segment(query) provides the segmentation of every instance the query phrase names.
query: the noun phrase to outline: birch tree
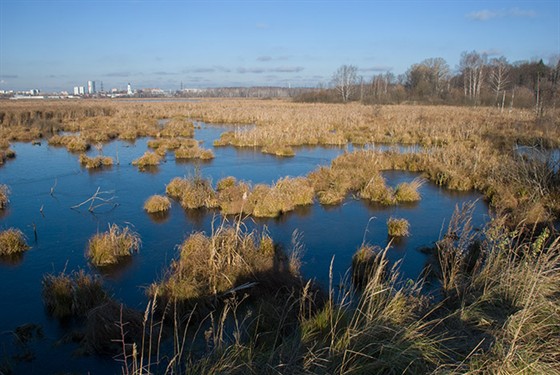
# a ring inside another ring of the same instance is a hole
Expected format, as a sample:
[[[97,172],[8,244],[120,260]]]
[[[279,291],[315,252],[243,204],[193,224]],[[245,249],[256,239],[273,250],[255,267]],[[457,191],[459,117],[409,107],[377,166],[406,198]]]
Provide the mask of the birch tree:
[[[356,89],[357,79],[357,73],[358,67],[351,65],[341,65],[333,75],[332,81],[334,86],[336,90],[340,95],[344,103],[350,100]]]

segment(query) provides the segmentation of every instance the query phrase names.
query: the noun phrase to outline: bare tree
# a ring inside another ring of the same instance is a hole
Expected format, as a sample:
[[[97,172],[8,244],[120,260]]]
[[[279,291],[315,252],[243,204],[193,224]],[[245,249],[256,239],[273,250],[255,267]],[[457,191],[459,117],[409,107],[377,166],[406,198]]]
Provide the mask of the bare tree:
[[[357,73],[358,67],[351,65],[341,65],[333,75],[332,81],[334,86],[337,91],[341,96],[343,102],[347,102],[351,98],[354,93],[356,89],[357,77]]]
[[[509,78],[510,66],[506,58],[502,56],[499,58],[495,58],[491,60],[489,65],[490,69],[489,79],[489,83],[491,87],[495,94],[495,102],[498,103],[499,96],[502,91],[504,95],[504,97],[502,100],[502,109],[505,96],[505,90],[509,83]]]
[[[480,54],[475,51],[470,52],[463,52],[461,55],[460,68],[463,78],[464,93],[466,97],[475,103],[478,103],[486,69],[486,62],[487,56],[484,54]]]

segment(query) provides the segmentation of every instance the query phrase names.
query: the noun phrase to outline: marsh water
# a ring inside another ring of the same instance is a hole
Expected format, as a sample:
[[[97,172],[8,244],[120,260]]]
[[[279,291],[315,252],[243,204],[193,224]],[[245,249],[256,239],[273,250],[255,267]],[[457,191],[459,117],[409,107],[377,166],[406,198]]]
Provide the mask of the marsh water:
[[[202,124],[195,130],[195,138],[203,142],[203,147],[213,149],[216,158],[207,162],[180,162],[175,160],[172,152],[168,153],[164,163],[152,170],[142,172],[130,164],[147,150],[147,139],[139,139],[134,142],[114,141],[104,145],[101,151],[95,148],[89,151],[90,155],[104,154],[118,160],[119,164],[99,171],[87,170],[80,166],[77,154],[70,153],[64,148],[50,147],[45,140],[39,145],[24,143],[12,144],[17,156],[0,168],[0,183],[8,185],[11,191],[9,208],[0,214],[0,229],[15,227],[24,232],[32,248],[19,259],[0,260],[0,301],[0,362],[9,361],[16,372],[29,373],[71,372],[78,373],[120,373],[120,364],[110,357],[74,356],[75,344],[54,344],[68,331],[58,321],[46,315],[41,297],[41,281],[44,274],[82,269],[101,275],[112,296],[129,306],[143,311],[147,302],[144,290],[151,282],[161,279],[171,260],[178,256],[177,246],[194,231],[211,232],[212,225],[219,225],[222,219],[217,211],[185,210],[174,201],[168,216],[157,218],[144,213],[143,202],[152,194],[165,194],[165,185],[174,177],[192,176],[196,173],[211,178],[214,183],[225,176],[235,176],[238,180],[269,184],[285,176],[303,176],[320,166],[329,164],[332,159],[352,148],[297,148],[295,157],[283,158],[262,154],[258,149],[212,148],[212,141],[231,127]],[[392,243],[387,255],[392,262],[401,261],[400,269],[405,278],[416,279],[431,258],[420,249],[433,245],[445,228],[456,206],[468,202],[475,202],[473,221],[475,227],[482,227],[488,218],[488,209],[478,193],[455,193],[427,182],[420,189],[422,200],[418,203],[385,207],[369,204],[350,195],[342,205],[327,207],[316,203],[274,219],[245,219],[246,228],[261,230],[266,227],[273,239],[288,249],[295,230],[304,249],[302,271],[305,277],[316,279],[323,287],[328,285],[329,266],[332,260],[335,282],[344,276],[350,266],[352,255],[363,242],[384,247],[388,244],[386,221],[391,216],[406,218],[410,223],[410,236]],[[124,264],[108,270],[99,270],[90,265],[84,255],[88,239],[94,234],[106,230],[111,223],[130,226],[141,235],[142,245],[140,251]],[[44,338],[21,350],[14,343],[13,329],[29,322],[42,326]],[[113,204],[102,205],[90,213],[86,206],[72,208],[92,196],[99,189]],[[418,174],[391,171],[382,173],[390,186],[414,179]],[[13,354],[30,348],[33,360],[14,359]],[[418,149],[401,148],[399,152],[412,152]]]

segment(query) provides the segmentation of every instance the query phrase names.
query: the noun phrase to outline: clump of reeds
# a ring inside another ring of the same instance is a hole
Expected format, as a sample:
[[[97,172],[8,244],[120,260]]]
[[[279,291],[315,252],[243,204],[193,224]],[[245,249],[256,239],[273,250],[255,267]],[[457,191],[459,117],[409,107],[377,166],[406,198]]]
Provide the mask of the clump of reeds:
[[[82,137],[78,135],[64,135],[62,136],[58,135],[54,135],[48,141],[50,145],[57,146],[62,146],[66,147],[69,151],[74,152],[84,152],[90,149],[90,144]]]
[[[63,272],[57,275],[53,274],[47,274],[43,276],[42,285],[42,295],[45,306],[49,314],[57,318],[65,318],[73,316],[84,316],[92,308],[106,302],[109,298],[102,284],[101,278],[89,275],[82,270],[68,274]]]
[[[384,178],[377,172],[369,181],[359,192],[359,196],[362,198],[385,205],[391,205],[396,203],[393,189],[387,186]]]
[[[420,194],[418,190],[425,182],[425,180],[421,178],[416,178],[409,183],[402,183],[398,185],[395,189],[394,194],[394,199],[398,202],[415,202],[421,200]]]
[[[7,206],[9,202],[9,197],[10,191],[7,185],[1,184],[0,185],[0,210],[5,209]]]
[[[0,165],[4,164],[4,163],[7,159],[11,159],[15,158],[16,154],[15,151],[9,148],[2,150],[0,150]]]
[[[179,200],[182,206],[187,209],[208,208],[212,208],[217,207],[218,203],[216,197],[216,193],[213,188],[210,180],[197,175],[189,178],[174,178],[166,187],[166,193],[173,198]]]
[[[114,224],[109,226],[109,231],[96,234],[89,240],[87,252],[87,256],[94,265],[99,266],[104,266],[117,263],[121,258],[129,256],[134,252],[139,250],[141,243],[139,235],[131,230],[127,227],[121,228],[118,225]]]
[[[214,158],[214,154],[212,150],[199,147],[198,144],[191,146],[182,146],[175,150],[175,159],[195,159],[208,160]]]
[[[80,163],[88,169],[93,169],[100,168],[104,166],[109,166],[113,165],[113,160],[111,157],[105,156],[101,156],[101,155],[94,157],[90,157],[85,154],[81,154],[79,158]]]
[[[22,231],[18,229],[14,228],[10,228],[0,232],[0,256],[9,256],[22,253],[30,248],[26,242],[26,238]]]
[[[146,151],[142,156],[136,159],[132,162],[133,165],[138,166],[139,169],[144,169],[148,167],[155,166],[159,165],[162,159],[163,159],[162,156],[154,152],[152,152]]]
[[[241,228],[222,225],[209,236],[199,233],[193,233],[180,247],[180,258],[172,263],[169,276],[161,282],[153,285],[150,289],[150,294],[173,300],[185,301],[221,295],[242,285],[246,285],[246,293],[250,292],[251,288],[263,288],[273,290],[281,286],[286,287],[299,282],[298,271],[294,266],[294,262],[287,257],[277,252],[271,239],[265,234],[258,235],[254,232],[246,232]]]
[[[216,187],[218,204],[222,213],[226,215],[243,213],[248,214],[252,212],[254,205],[248,198],[251,192],[251,187],[247,184],[243,182],[239,182],[233,177],[229,176],[224,178],[217,183]]]
[[[392,237],[403,237],[409,235],[409,223],[406,219],[402,218],[401,219],[397,218],[390,217],[387,221],[388,235]]]
[[[277,181],[275,185],[271,186],[263,185],[256,185],[249,197],[253,209],[252,214],[257,217],[275,217],[279,215],[293,210],[297,206],[308,205],[313,203],[314,191],[310,183],[305,178],[291,178],[287,177]]]
[[[171,203],[168,197],[160,195],[153,195],[146,200],[144,204],[144,210],[149,213],[156,213],[165,212],[169,210],[171,206]]]
[[[262,146],[261,152],[265,153],[266,154],[271,154],[276,156],[287,157],[291,157],[295,156],[295,152],[291,146],[282,144],[278,144],[274,143],[275,144],[270,144],[263,147]]]
[[[179,137],[184,137],[191,138],[194,134],[194,124],[190,121],[186,119],[178,117],[173,118],[164,125],[164,129],[161,131],[161,136],[164,137],[174,138]]]

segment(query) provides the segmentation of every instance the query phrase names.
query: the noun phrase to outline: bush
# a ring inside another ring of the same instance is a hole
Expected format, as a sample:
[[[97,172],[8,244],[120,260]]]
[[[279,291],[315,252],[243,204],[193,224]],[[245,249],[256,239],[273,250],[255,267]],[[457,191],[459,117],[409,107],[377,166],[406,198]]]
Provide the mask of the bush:
[[[99,266],[104,266],[117,263],[121,257],[129,256],[134,252],[139,250],[141,243],[139,235],[126,227],[122,229],[115,224],[109,226],[109,230],[103,233],[99,233],[93,236],[89,241],[88,245],[87,256],[94,265]]]
[[[146,200],[144,204],[144,208],[148,213],[152,213],[165,212],[169,210],[171,206],[170,199],[165,196],[157,195],[153,195]]]
[[[21,253],[29,249],[30,248],[27,244],[25,236],[19,229],[11,228],[0,232],[0,256],[8,256]]]

